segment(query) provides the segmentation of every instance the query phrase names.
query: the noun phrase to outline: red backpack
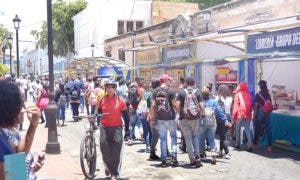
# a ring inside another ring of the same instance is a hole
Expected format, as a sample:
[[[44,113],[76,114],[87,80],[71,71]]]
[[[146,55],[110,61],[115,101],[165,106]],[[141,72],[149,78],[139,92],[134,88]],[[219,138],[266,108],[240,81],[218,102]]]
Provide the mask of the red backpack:
[[[261,108],[262,108],[262,111],[266,113],[269,113],[273,111],[273,106],[271,101],[270,98],[265,99],[260,93],[258,93],[260,97],[264,100],[264,103]]]

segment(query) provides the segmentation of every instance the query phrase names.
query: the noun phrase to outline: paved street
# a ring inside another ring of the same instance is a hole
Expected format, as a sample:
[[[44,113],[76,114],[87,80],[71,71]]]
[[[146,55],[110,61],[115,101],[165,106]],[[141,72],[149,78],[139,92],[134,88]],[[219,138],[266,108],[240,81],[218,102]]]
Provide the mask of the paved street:
[[[190,168],[188,165],[188,159],[187,154],[182,154],[180,150],[178,155],[179,167],[174,168],[170,167],[164,168],[156,167],[161,162],[155,161],[148,161],[149,154],[144,151],[145,145],[139,142],[131,147],[126,145],[124,147],[121,177],[125,179],[201,179],[205,178],[210,179],[293,179],[300,179],[300,154],[297,154],[277,149],[270,153],[263,149],[259,149],[252,153],[230,149],[232,156],[230,160],[218,159],[216,166],[209,163],[203,163],[203,166],[199,168]],[[59,140],[61,148],[61,154],[55,155],[46,155],[46,161],[44,166],[38,174],[40,179],[74,180],[76,179],[80,180],[84,178],[80,167],[79,156],[80,141],[87,125],[84,121],[76,122],[71,121],[71,111],[67,110],[67,118],[66,126],[62,127],[58,127]],[[35,154],[42,152],[45,148],[47,140],[47,130],[44,125],[40,125],[36,135],[36,138],[32,150]],[[105,179],[104,170],[98,145],[98,159],[97,168],[100,170],[96,172],[96,179]],[[99,140],[97,137],[97,142],[99,145]]]

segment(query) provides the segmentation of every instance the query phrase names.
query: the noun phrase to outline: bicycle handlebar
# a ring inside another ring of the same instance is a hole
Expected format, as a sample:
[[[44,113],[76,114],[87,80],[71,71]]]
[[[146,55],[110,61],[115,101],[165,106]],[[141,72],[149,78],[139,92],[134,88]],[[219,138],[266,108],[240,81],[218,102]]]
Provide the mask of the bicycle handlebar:
[[[71,118],[81,118],[90,119],[94,119],[100,117],[100,118],[104,116],[110,114],[108,113],[100,113],[102,114],[98,114],[83,116],[74,116]]]

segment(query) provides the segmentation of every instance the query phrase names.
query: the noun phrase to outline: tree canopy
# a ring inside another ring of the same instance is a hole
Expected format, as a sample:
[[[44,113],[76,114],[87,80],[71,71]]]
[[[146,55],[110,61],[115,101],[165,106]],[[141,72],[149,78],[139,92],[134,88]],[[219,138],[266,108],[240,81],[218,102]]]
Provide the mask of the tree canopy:
[[[7,75],[7,73],[9,70],[9,68],[4,64],[0,63],[0,76],[4,76],[6,73]]]
[[[208,8],[213,6],[227,2],[231,1],[229,0],[159,0],[162,1],[178,2],[196,3],[198,3],[199,8],[202,9]]]
[[[56,0],[52,5],[52,17],[53,39],[53,54],[56,56],[64,56],[70,53],[74,53],[74,23],[72,17],[77,14],[81,11],[86,8],[87,4],[86,0],[78,0],[70,2],[66,2],[62,0]],[[46,48],[48,44],[47,39],[48,34],[47,27],[47,22],[43,22],[42,29],[39,33],[37,30],[32,30],[31,33],[37,40],[36,48],[42,48],[42,49]]]
[[[3,24],[0,24],[0,37],[2,40],[3,36],[10,34],[8,33],[11,33],[7,30],[8,29],[4,27]]]
[[[8,38],[10,34],[11,36],[13,33],[8,31],[8,29],[1,24],[0,25],[0,48],[1,46],[0,51],[1,51],[0,55],[2,52],[6,52],[4,51],[11,46],[12,46],[12,43],[11,45]],[[1,70],[0,75],[2,75],[3,68],[2,69],[1,67],[0,72]]]

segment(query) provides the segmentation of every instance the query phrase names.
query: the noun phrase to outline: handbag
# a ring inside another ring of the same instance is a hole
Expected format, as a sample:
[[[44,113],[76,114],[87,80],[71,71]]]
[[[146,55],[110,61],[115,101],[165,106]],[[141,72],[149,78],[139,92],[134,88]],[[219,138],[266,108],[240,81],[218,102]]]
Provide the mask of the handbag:
[[[42,110],[43,110],[47,108],[49,102],[49,98],[42,98],[38,101],[37,105],[41,111]]]

